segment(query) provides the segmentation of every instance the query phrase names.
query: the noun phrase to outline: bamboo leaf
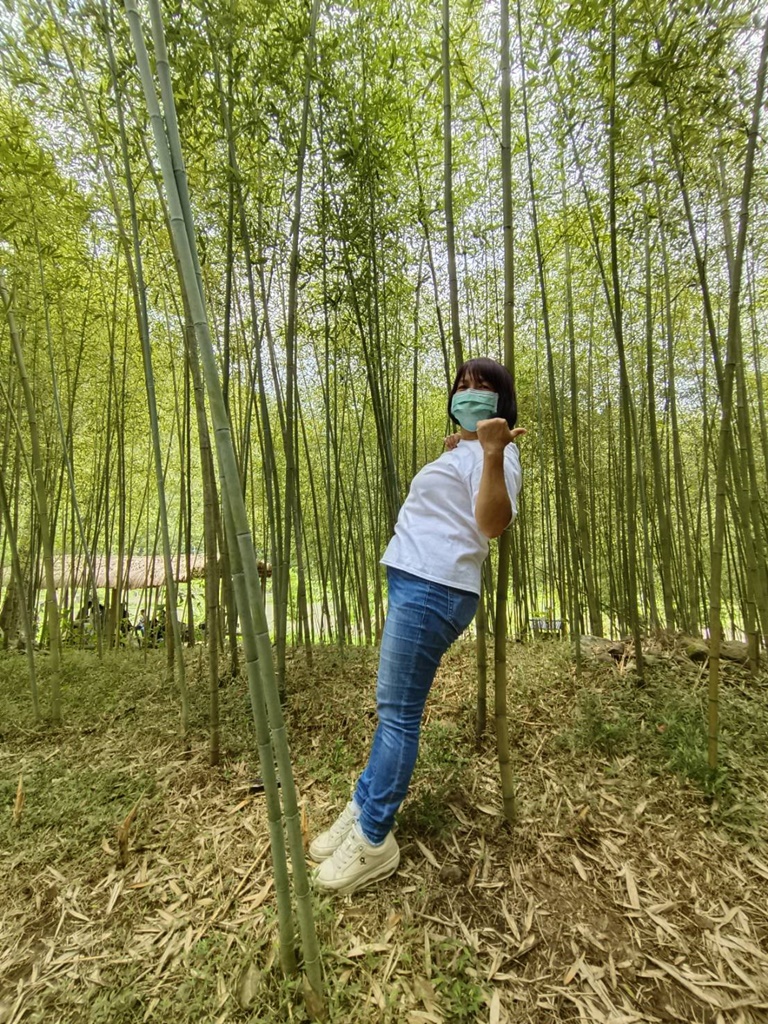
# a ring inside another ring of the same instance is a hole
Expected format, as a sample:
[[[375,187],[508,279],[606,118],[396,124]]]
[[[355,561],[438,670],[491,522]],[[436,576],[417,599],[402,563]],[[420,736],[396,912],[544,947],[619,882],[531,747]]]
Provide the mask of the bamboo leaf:
[[[236,997],[239,1005],[243,1010],[247,1010],[255,1003],[260,985],[261,981],[261,973],[252,961],[248,961],[243,967],[239,976],[236,988]]]
[[[122,868],[126,866],[128,858],[130,831],[132,825],[135,819],[141,798],[136,803],[127,814],[117,829],[118,859],[118,866]]]
[[[13,808],[13,822],[17,827],[20,823],[25,801],[25,793],[23,783],[23,776],[20,774]]]

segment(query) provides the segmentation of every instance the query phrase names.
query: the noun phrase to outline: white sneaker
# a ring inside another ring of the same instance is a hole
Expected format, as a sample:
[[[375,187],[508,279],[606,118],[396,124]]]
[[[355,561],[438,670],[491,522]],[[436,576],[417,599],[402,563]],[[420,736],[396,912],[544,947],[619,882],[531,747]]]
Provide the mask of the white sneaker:
[[[363,888],[371,883],[387,877],[397,869],[400,859],[399,847],[391,831],[387,836],[383,843],[377,846],[369,843],[362,834],[357,824],[353,824],[339,848],[315,870],[312,879],[316,888],[341,894],[349,894]]]
[[[330,828],[319,835],[312,841],[309,847],[309,854],[312,859],[319,863],[332,856],[345,839],[356,819],[354,804],[350,801]]]

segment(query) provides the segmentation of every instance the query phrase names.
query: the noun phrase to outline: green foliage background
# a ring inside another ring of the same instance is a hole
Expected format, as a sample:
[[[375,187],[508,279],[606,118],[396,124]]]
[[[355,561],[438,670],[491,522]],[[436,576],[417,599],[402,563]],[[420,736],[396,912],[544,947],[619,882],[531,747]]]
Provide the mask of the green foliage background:
[[[202,493],[195,431],[186,432],[183,312],[125,18],[120,6],[24,0],[0,15],[0,257],[23,336],[44,434],[58,551],[72,549],[72,519],[61,475],[64,442],[69,447],[93,550],[114,550],[120,509],[131,549],[155,549],[157,515],[139,342],[116,218],[127,218],[126,186],[119,160],[115,98],[106,63],[105,32],[115,47],[142,235],[170,514],[179,545],[202,543]],[[308,573],[322,591],[330,572],[359,605],[389,534],[380,446],[382,427],[372,416],[371,387],[379,385],[401,500],[416,469],[442,449],[447,378],[437,308],[449,326],[442,192],[441,32],[436,5],[411,1],[352,3],[324,5],[318,35],[300,237],[298,353],[300,483]],[[722,348],[727,314],[729,222],[735,223],[760,36],[752,3],[654,3],[617,10],[618,242],[625,329],[645,481],[640,512],[651,567],[659,558],[658,502],[670,508],[676,596],[683,590],[684,530],[694,537],[698,615],[705,609],[718,403],[712,356],[702,328],[702,301],[676,168],[681,166],[706,267]],[[621,554],[624,532],[617,355],[599,267],[608,254],[607,144],[610,8],[600,3],[546,4],[521,6],[522,36],[513,32],[513,199],[515,247],[515,368],[524,441],[525,488],[519,550],[526,609],[564,608],[565,528],[555,481],[554,416],[570,419],[575,404],[589,498],[589,530],[600,602],[614,628],[627,625]],[[207,292],[257,546],[270,558],[274,516],[265,485],[264,426],[256,400],[256,352],[260,352],[279,477],[284,471],[279,425],[286,378],[284,349],[292,198],[296,168],[308,10],[294,0],[236,0],[224,7],[169,2],[165,10],[169,49]],[[451,6],[453,165],[462,333],[466,353],[501,357],[502,273],[498,10],[489,3],[461,0]],[[766,173],[761,152],[753,194],[742,320],[758,489],[765,491],[768,439],[763,403]],[[534,166],[558,391],[557,408],[549,400],[521,113],[521,59],[527,68]],[[29,483],[13,433],[24,430],[5,324],[0,349],[7,379],[1,468],[13,486],[21,547],[34,529]],[[258,281],[253,317],[216,79],[218,73],[229,112]],[[663,494],[656,494],[648,445],[648,350],[654,355],[655,405],[666,473]],[[741,625],[743,554],[732,531],[724,580],[728,617]],[[47,331],[68,428],[63,442],[55,423]],[[650,623],[654,571],[645,571],[640,610]],[[569,316],[573,323],[577,381],[575,393],[569,382]],[[103,165],[113,168],[121,209],[114,210],[105,182]],[[685,476],[673,476],[673,446],[678,445]],[[184,508],[184,488],[191,487],[190,522]],[[677,403],[678,432],[669,417],[673,397]],[[681,516],[681,486],[690,515]]]

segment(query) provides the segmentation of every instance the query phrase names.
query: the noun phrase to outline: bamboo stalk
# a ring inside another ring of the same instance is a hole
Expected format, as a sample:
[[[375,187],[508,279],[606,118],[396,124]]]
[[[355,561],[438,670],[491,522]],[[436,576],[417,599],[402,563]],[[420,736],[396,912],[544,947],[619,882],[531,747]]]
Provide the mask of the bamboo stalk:
[[[731,425],[733,390],[741,355],[740,318],[740,293],[743,261],[749,220],[752,181],[768,59],[768,19],[765,26],[759,64],[752,117],[748,138],[744,169],[737,240],[730,279],[727,349],[723,378],[721,400],[722,410],[718,446],[715,530],[712,548],[710,590],[710,640],[708,694],[708,761],[710,769],[715,770],[718,762],[719,730],[719,667],[722,629],[721,618],[721,588],[726,502],[726,470],[731,443]]]
[[[275,794],[277,790],[272,754],[273,748],[281,783],[285,823],[290,848],[299,924],[304,952],[304,966],[310,985],[319,999],[322,991],[320,956],[314,928],[298,809],[285,727],[276,683],[271,646],[261,594],[256,556],[241,488],[239,474],[213,346],[206,315],[189,202],[159,4],[151,0],[150,7],[158,71],[164,103],[165,122],[160,113],[135,0],[126,0],[125,4],[167,195],[171,224],[200,353],[213,424],[231,549],[236,544],[242,570],[235,579],[246,660],[253,712],[259,738],[259,751],[263,777]],[[271,837],[274,865],[284,859],[283,830],[274,829]],[[291,967],[288,946],[292,934],[285,922],[281,928],[284,966]]]
[[[31,453],[31,479],[39,523],[43,553],[46,599],[45,603],[50,643],[51,685],[51,717],[55,725],[61,725],[61,645],[60,624],[53,563],[53,540],[50,530],[47,494],[38,427],[37,414],[10,295],[6,286],[4,274],[0,269],[0,297],[3,303],[25,404],[30,435]],[[27,635],[27,644],[31,645],[33,638]]]

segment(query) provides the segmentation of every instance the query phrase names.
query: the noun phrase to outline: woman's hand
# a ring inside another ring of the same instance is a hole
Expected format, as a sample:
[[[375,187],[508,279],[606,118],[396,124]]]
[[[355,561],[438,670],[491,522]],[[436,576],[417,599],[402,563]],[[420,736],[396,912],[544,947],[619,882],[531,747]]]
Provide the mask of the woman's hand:
[[[520,427],[510,430],[505,419],[501,418],[495,418],[479,421],[477,425],[477,436],[485,454],[502,453],[507,444],[514,442],[517,437],[525,435],[526,429]]]
[[[444,446],[447,451],[451,451],[456,448],[461,438],[461,434],[457,432],[446,436],[444,440]]]

